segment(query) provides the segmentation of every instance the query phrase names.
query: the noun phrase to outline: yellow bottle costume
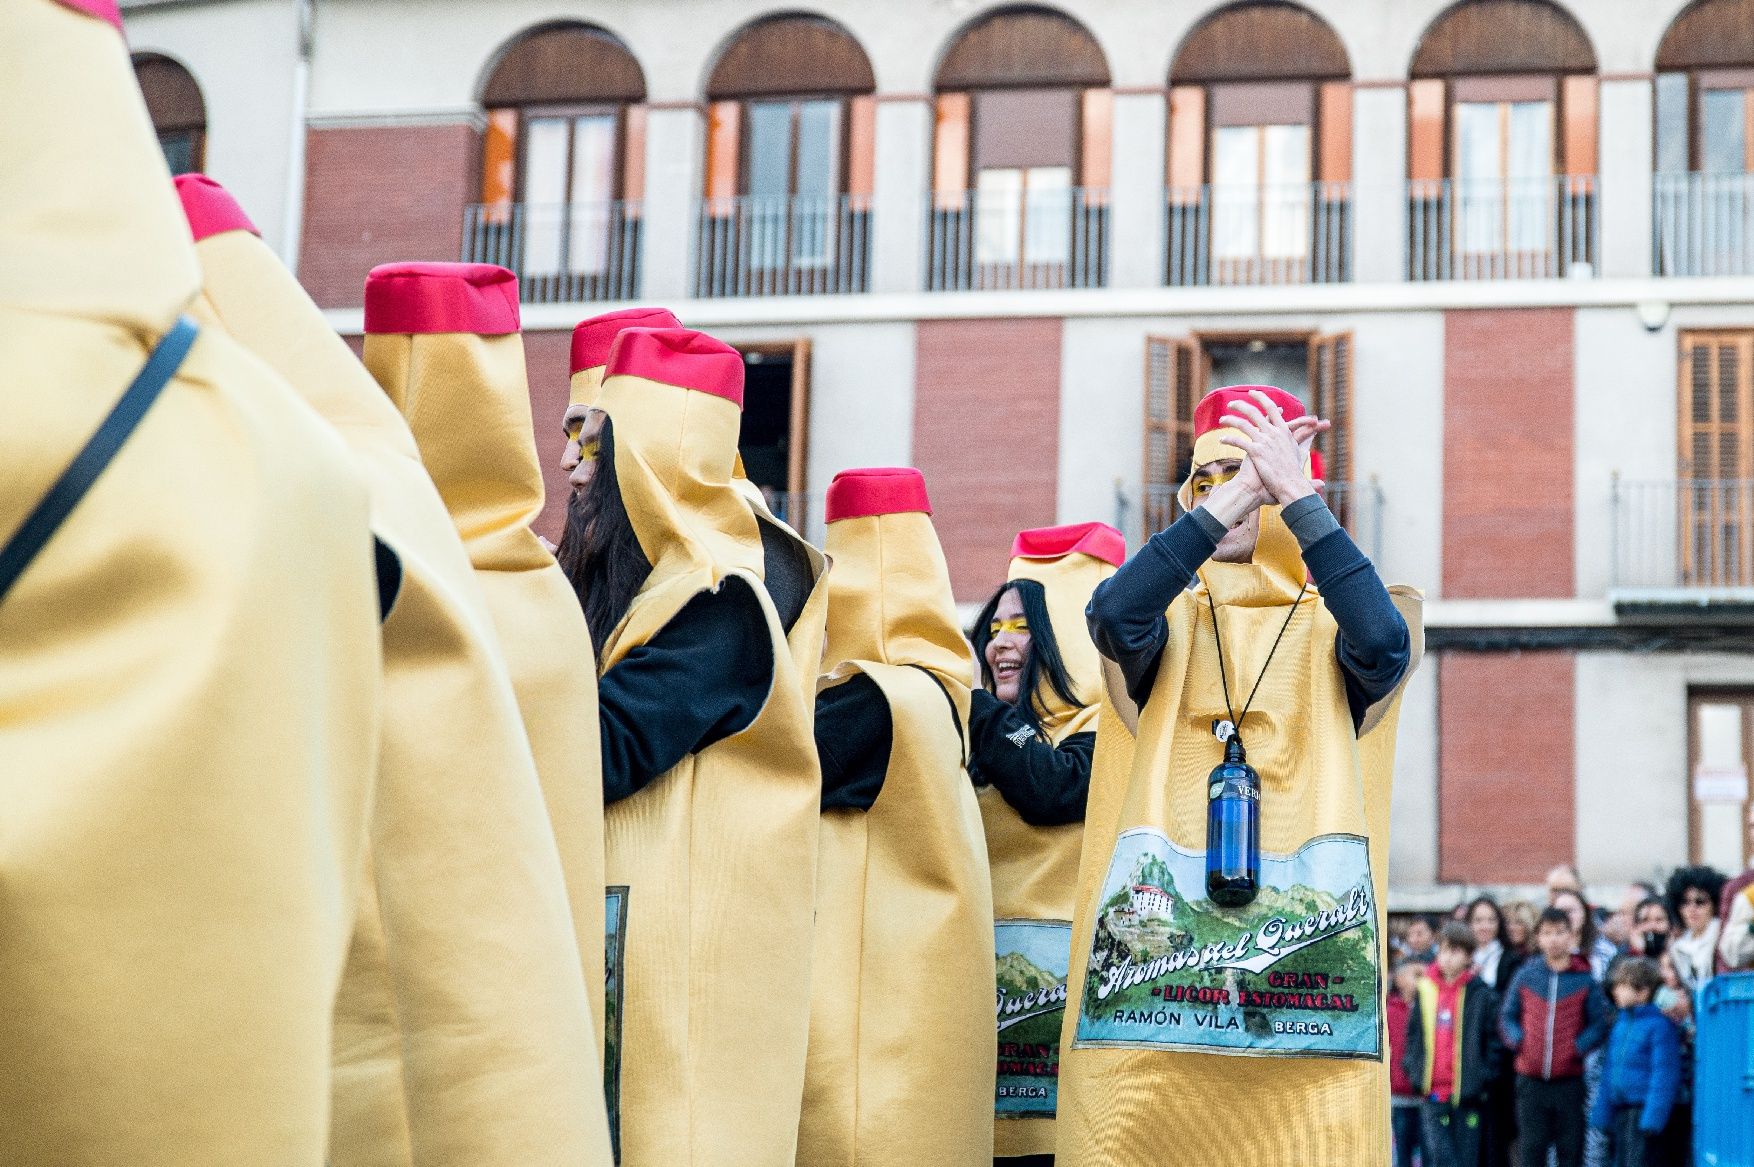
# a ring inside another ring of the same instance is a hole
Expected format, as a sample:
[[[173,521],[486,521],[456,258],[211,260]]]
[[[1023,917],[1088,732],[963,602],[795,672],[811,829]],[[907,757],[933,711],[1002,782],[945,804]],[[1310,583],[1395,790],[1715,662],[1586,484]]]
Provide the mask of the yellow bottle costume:
[[[596,404],[612,422],[614,464],[624,506],[651,572],[600,652],[600,676],[653,638],[698,594],[746,587],[758,605],[772,641],[774,672],[765,702],[748,728],[688,756],[606,811],[608,883],[625,891],[625,948],[620,1120],[621,1161],[631,1167],[791,1167],[796,1150],[809,1012],[810,948],[820,783],[804,690],[761,582],[762,548],[750,508],[731,484],[742,398],[742,358],[730,347],[687,329],[631,329],[617,337]]]
[[[367,280],[365,363],[407,419],[422,457],[468,553],[505,657],[561,859],[580,957],[599,1043],[604,1027],[604,902],[602,792],[594,658],[585,619],[569,581],[529,526],[544,506],[544,487],[536,449],[519,323],[517,281],[510,271],[488,265],[398,264],[378,267]]]
[[[1062,1036],[1058,1154],[1061,1167],[1235,1163],[1354,1167],[1388,1162],[1386,1042],[1383,1033],[1383,899],[1395,708],[1418,652],[1416,593],[1393,595],[1412,633],[1411,659],[1394,690],[1366,710],[1356,730],[1336,652],[1337,623],[1308,579],[1297,540],[1274,506],[1261,507],[1258,541],[1250,563],[1207,562],[1167,610],[1167,637],[1142,711],[1111,676],[1109,698],[1136,738],[1133,750],[1097,748],[1073,939],[1073,983]],[[1238,704],[1258,676],[1260,689],[1239,728],[1261,781],[1261,891],[1246,908],[1221,909],[1205,898],[1207,775],[1224,755],[1213,733],[1232,711],[1221,687],[1214,610],[1232,695]],[[1193,468],[1240,454],[1220,441],[1226,390],[1214,391],[1197,411]],[[1288,418],[1302,409],[1286,397]],[[1191,476],[1181,496],[1191,507]]]
[[[0,1162],[21,1167],[263,1167],[323,1161],[330,1072],[330,1021],[357,901],[377,742],[380,613],[365,495],[338,440],[284,384],[217,330],[202,330],[128,436],[0,599],[0,1108]],[[10,158],[0,177],[0,477],[0,544],[9,545],[149,360],[201,286],[193,249],[133,76],[114,3],[15,0],[0,7],[0,138]]]
[[[178,183],[207,284],[202,312],[287,379],[341,436],[369,487],[375,529],[401,560],[403,577],[395,608],[384,626],[384,730],[366,888],[335,1018],[337,1045],[330,1161],[339,1167],[440,1163],[602,1163],[608,1160],[606,1128],[592,1054],[584,991],[559,871],[504,664],[475,575],[405,422],[227,194],[209,179],[185,175]]]
[[[862,676],[876,685],[870,699],[885,704],[892,733],[880,789],[867,809],[825,809],[822,814],[810,1055],[798,1167],[984,1167],[991,1159],[992,1038],[989,880],[975,797],[964,767],[972,658],[957,625],[948,574],[921,475],[913,469],[868,469],[838,473],[827,494],[828,549],[831,559],[825,693]]]
[[[1073,909],[1084,829],[1082,822],[1040,827],[1027,822],[993,785],[980,788],[979,800],[991,870],[1001,999],[998,1005],[998,1095],[995,1101],[995,1154],[1003,1158],[1054,1153],[1054,1084],[1059,1062],[1059,1031],[1064,1011]],[[1033,695],[1042,737],[1056,747],[1075,734],[1096,732],[1102,687],[1101,660],[1087,630],[1083,612],[1095,587],[1125,560],[1125,536],[1102,522],[1021,531],[1015,539],[1007,580],[1034,580],[1042,585],[1054,638],[1080,704],[1068,704],[1044,678]]]

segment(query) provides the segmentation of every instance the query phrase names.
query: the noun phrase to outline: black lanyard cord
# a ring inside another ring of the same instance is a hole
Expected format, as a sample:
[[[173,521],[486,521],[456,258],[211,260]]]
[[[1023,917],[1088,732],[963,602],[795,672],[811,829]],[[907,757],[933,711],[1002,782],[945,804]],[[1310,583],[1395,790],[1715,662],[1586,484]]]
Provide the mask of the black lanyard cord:
[[[1221,636],[1211,589],[1208,584],[1208,605],[1212,621],[1222,688],[1226,707],[1233,733],[1240,736],[1241,723],[1250,708],[1280,643],[1297,611],[1310,583],[1307,576],[1273,643],[1239,716],[1234,712],[1229,691]]]

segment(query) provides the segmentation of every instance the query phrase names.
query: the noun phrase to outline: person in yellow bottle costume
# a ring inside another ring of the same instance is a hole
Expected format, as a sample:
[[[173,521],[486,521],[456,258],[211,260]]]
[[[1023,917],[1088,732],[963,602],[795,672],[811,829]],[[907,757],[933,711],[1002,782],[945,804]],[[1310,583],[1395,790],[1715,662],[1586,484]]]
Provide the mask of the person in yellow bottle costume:
[[[749,503],[756,517],[763,548],[763,583],[773,601],[809,699],[813,701],[816,678],[822,650],[827,601],[824,583],[828,566],[826,559],[793,529],[772,514],[760,490],[745,476],[740,457],[733,470],[733,483]],[[608,354],[616,336],[627,327],[681,327],[667,309],[640,307],[605,313],[580,322],[573,331],[570,352],[570,401],[562,422],[568,441],[560,463],[570,474],[579,464],[579,433],[585,416],[600,390]]]
[[[14,0],[0,7],[0,134],[8,159],[0,183],[0,591],[0,1135],[0,1162],[21,1167],[273,1167],[324,1160],[330,1069],[330,1025],[360,886],[377,745],[380,605],[365,493],[341,444],[285,384],[220,332],[180,318],[201,287],[194,249],[135,81],[114,3]]]
[[[612,1124],[618,1120],[622,1162],[630,1167],[791,1167],[796,1152],[809,1013],[810,954],[820,781],[804,688],[761,579],[762,551],[754,514],[731,482],[740,420],[743,364],[737,350],[691,330],[628,328],[615,339],[601,390],[580,431],[578,554],[568,560],[597,646],[608,882],[622,896],[624,951],[609,1009],[620,1021],[619,1064],[610,1065]]]
[[[211,179],[190,174],[176,181],[205,277],[202,312],[287,379],[341,436],[370,489],[374,526],[402,562],[403,583],[384,631],[384,729],[367,885],[336,1013],[337,1048],[330,1161],[338,1167],[434,1163],[605,1163],[609,1150],[583,980],[560,871],[487,600],[404,419],[252,227],[232,197]]]
[[[505,656],[561,859],[596,1032],[603,1033],[604,901],[602,808],[595,683],[588,629],[568,579],[529,526],[544,507],[544,487],[534,439],[515,276],[501,267],[456,263],[410,263],[379,266],[367,277],[365,364],[407,419],[418,449],[469,555]]]
[[[810,1051],[798,1167],[986,1166],[991,1158],[991,899],[978,808],[964,769],[972,660],[957,623],[945,560],[930,519],[930,504],[920,472],[909,468],[873,468],[839,472],[827,490],[827,550],[835,564],[829,580],[827,652],[815,727],[823,790]]]
[[[1073,940],[1073,983],[1062,1035],[1058,1152],[1060,1167],[1228,1163],[1344,1167],[1388,1162],[1381,897],[1395,707],[1418,645],[1411,624],[1318,494],[1307,447],[1326,425],[1280,389],[1243,386],[1215,390],[1196,408],[1194,457],[1180,497],[1186,513],[1097,588],[1088,610],[1093,639],[1119,676],[1109,695],[1137,729],[1129,773],[1101,769],[1090,793]]]
[[[1085,625],[1084,610],[1095,587],[1125,560],[1125,537],[1107,524],[1091,522],[1021,531],[1015,538],[1008,578],[976,617],[971,636],[982,675],[972,705],[970,774],[977,786],[992,873],[998,982],[998,1076],[995,1100],[995,1154],[1021,1167],[1050,1162],[1054,1145],[1055,1090],[1077,875],[1102,686],[1100,660]]]

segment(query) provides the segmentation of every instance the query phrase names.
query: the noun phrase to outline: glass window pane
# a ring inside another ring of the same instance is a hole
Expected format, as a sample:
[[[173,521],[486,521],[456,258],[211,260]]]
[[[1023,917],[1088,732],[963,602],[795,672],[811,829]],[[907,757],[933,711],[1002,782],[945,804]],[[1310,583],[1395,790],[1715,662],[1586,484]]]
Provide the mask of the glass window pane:
[[[1463,250],[1473,252],[1499,250],[1502,245],[1502,204],[1504,195],[1500,127],[1500,107],[1498,103],[1458,103],[1455,109],[1456,135],[1455,201],[1457,206],[1459,242]]]
[[[533,118],[527,123],[521,196],[525,204],[524,269],[529,274],[554,274],[562,269],[562,246],[569,150],[570,118]]]
[[[975,257],[977,264],[1016,263],[1020,255],[1023,171],[1013,168],[983,169],[978,172],[974,197],[976,222]]]
[[[1266,178],[1262,196],[1262,254],[1274,258],[1298,258],[1307,255],[1310,238],[1310,128],[1303,125],[1275,125],[1264,127],[1263,169]]]
[[[1744,89],[1712,89],[1700,93],[1702,127],[1701,156],[1702,169],[1708,174],[1738,174],[1746,171],[1745,148]]]
[[[752,268],[759,270],[777,269],[784,265],[791,160],[793,115],[791,102],[751,102],[748,107],[747,175],[745,204],[741,214],[745,253]]]
[[[1072,195],[1070,167],[1032,167],[1026,171],[1024,259],[1027,263],[1046,264],[1066,263],[1070,260]]]
[[[1508,244],[1514,251],[1540,251],[1548,246],[1550,218],[1553,212],[1556,192],[1553,182],[1552,104],[1547,102],[1515,102],[1509,106],[1508,183]]]
[[[799,111],[796,177],[792,229],[792,254],[795,263],[817,265],[827,263],[832,245],[841,135],[841,102],[833,100],[802,102]]]
[[[195,132],[179,131],[159,135],[159,142],[170,171],[175,176],[195,171]]]
[[[609,226],[614,185],[616,120],[613,115],[602,114],[575,118],[573,137],[571,211],[568,238],[569,271],[600,274],[607,266]]]
[[[1214,256],[1220,258],[1241,258],[1258,256],[1260,247],[1259,214],[1262,127],[1218,127],[1213,134],[1212,247]]]

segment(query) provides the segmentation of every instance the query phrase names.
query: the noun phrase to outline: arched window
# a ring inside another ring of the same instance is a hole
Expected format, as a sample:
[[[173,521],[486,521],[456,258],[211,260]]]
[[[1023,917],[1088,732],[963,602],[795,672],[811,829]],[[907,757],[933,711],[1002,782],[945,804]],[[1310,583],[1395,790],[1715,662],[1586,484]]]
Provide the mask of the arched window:
[[[546,25],[522,34],[499,53],[481,90],[487,121],[483,142],[481,198],[466,232],[469,259],[508,265],[520,274],[526,301],[624,299],[636,294],[640,202],[643,197],[645,84],[641,68],[623,44],[608,31],[577,22]]]
[[[1101,286],[1106,280],[1108,186],[1111,162],[1112,94],[1105,56],[1087,29],[1067,15],[1042,7],[1015,7],[986,14],[964,29],[950,45],[937,69],[933,207],[928,284],[932,288]]]
[[[1697,0],[1675,18],[1661,41],[1656,58],[1656,154],[1655,213],[1659,275],[1726,275],[1754,273],[1754,0]]]
[[[704,207],[697,244],[697,294],[706,296],[864,291],[867,252],[874,151],[874,76],[867,56],[855,38],[836,22],[814,15],[781,15],[762,18],[737,32],[717,58],[706,85],[709,113]]]
[[[1409,92],[1410,274],[1411,278],[1527,277],[1593,273],[1596,253],[1597,87],[1595,55],[1582,28],[1568,12],[1548,0],[1465,0],[1442,13],[1424,33],[1412,62]]]
[[[196,80],[181,64],[163,55],[144,53],[133,57],[135,73],[161,146],[172,174],[202,171],[204,164],[206,122],[204,101]]]
[[[1337,35],[1319,16],[1284,0],[1257,0],[1224,7],[1198,23],[1180,45],[1170,70],[1168,279],[1171,284],[1332,282],[1349,278],[1351,143],[1350,61]]]

